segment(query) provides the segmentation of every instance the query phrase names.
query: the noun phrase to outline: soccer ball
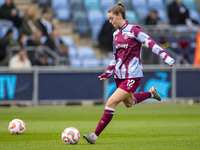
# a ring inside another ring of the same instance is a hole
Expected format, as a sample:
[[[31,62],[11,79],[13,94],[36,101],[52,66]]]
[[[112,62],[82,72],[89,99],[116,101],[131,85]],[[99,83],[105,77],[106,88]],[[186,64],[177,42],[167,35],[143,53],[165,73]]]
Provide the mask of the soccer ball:
[[[79,142],[80,138],[80,134],[78,130],[76,128],[72,127],[69,127],[65,129],[62,133],[62,139],[65,144],[77,144]]]
[[[18,119],[13,119],[9,124],[8,129],[11,134],[15,135],[18,134],[16,135],[22,134],[25,130],[25,124],[22,120]]]

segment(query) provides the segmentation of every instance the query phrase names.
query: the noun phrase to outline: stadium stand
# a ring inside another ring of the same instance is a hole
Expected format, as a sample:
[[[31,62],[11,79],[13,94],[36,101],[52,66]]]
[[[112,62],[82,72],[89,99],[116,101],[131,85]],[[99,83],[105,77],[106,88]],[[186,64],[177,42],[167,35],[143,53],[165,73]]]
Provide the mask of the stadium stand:
[[[139,23],[139,21],[135,12],[131,10],[127,10],[126,13],[127,19],[129,22],[130,23]]]
[[[46,6],[44,7],[49,6],[50,6],[50,2],[51,4],[50,0],[37,0],[38,4],[41,6]]]
[[[41,8],[48,7],[53,16],[53,20],[56,24],[55,28],[59,29],[63,43],[69,47],[68,54],[71,62],[70,66],[74,67],[83,66],[83,62],[85,67],[93,67],[86,62],[90,62],[87,60],[83,61],[82,58],[89,57],[92,61],[96,60],[96,66],[106,65],[104,57],[108,57],[108,55],[106,56],[101,55],[102,52],[96,53],[96,49],[98,49],[98,40],[97,40],[99,32],[103,24],[107,17],[107,12],[109,8],[117,2],[122,0],[56,0],[35,0],[36,4],[37,9],[39,14]],[[143,30],[155,37],[155,39],[160,39],[160,37],[164,36],[165,40],[169,42],[169,48],[175,56],[180,55],[184,59],[179,46],[178,41],[182,36],[197,32],[197,28],[193,26],[189,28],[187,26],[183,26],[177,27],[169,26],[169,19],[167,14],[166,7],[174,0],[123,0],[122,1],[127,10],[127,20],[131,23],[140,25]],[[144,26],[144,20],[148,15],[151,9],[156,9],[160,18],[164,24],[160,24],[156,27]],[[197,1],[191,0],[183,0],[183,3],[186,5],[190,12],[190,18],[198,24],[200,24],[200,14],[197,8]],[[14,31],[14,36],[17,40],[20,34],[20,30],[19,30],[13,26],[12,22],[1,20],[0,25],[0,39],[4,36],[6,31],[11,27]],[[23,11],[26,7],[20,0],[16,0],[21,11],[21,16],[23,16]],[[191,50],[195,48],[191,46],[187,53],[189,58],[192,62],[194,52]],[[41,39],[41,43],[45,43],[47,37],[43,36]],[[55,55],[58,65],[61,58],[59,56]],[[190,43],[193,43],[195,39],[193,38],[189,38]],[[4,4],[4,0],[0,0],[0,6]],[[99,64],[99,58],[103,57],[102,61]],[[162,42],[162,40],[158,40],[158,42]],[[110,60],[110,58],[105,58],[106,59]],[[47,50],[47,53],[51,52]],[[6,25],[8,27],[3,27]],[[43,6],[41,7],[37,7],[38,6]]]
[[[194,0],[183,0],[183,5],[184,3],[186,7],[190,10],[197,10],[197,5],[196,5]]]
[[[151,9],[157,9],[155,10],[160,9],[165,9],[166,5],[163,0],[148,0],[147,3],[147,4],[150,10]]]
[[[101,65],[101,60],[99,59],[92,58],[88,59],[83,59],[82,64],[83,67],[85,68],[89,68],[100,67]]]
[[[99,0],[83,0],[84,6],[87,11],[92,10],[101,10],[100,4]]]
[[[100,1],[101,7],[102,10],[106,10],[112,6],[116,4],[115,0],[108,0],[110,1],[106,0],[102,0]]]
[[[54,10],[59,9],[60,6],[66,6],[66,8],[69,4],[68,0],[51,0],[51,6]]]
[[[78,49],[77,47],[78,56],[77,54],[78,58],[96,58],[93,48],[89,47],[79,47]]]
[[[5,0],[1,0],[0,3],[0,8],[5,2]]]
[[[55,8],[56,16],[56,18],[61,21],[68,21],[70,18],[71,13],[70,9],[70,5],[65,5],[67,6],[58,6],[56,10]]]

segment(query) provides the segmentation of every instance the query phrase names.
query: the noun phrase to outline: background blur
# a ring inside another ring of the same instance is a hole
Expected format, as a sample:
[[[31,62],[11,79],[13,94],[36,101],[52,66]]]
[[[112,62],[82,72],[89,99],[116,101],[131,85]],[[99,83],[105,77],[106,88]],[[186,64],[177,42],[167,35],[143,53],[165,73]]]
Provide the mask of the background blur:
[[[112,77],[108,82],[99,82],[97,76],[104,72],[112,57],[112,34],[114,30],[107,20],[107,12],[110,7],[118,2],[117,0],[0,0],[0,101],[0,105],[14,104],[33,105],[44,104],[89,103],[104,103],[116,88]],[[176,0],[177,4],[172,0],[121,0],[126,8],[126,12],[127,20],[132,24],[138,25],[172,56],[177,60],[175,66],[171,68],[164,64],[162,60],[145,47],[143,47],[142,56],[142,61],[144,65],[144,77],[138,91],[148,91],[153,84],[157,89],[159,93],[164,99],[175,103],[180,100],[191,103],[200,101],[199,79],[200,73],[200,30],[199,26],[200,22],[200,2],[196,0]],[[177,11],[171,11],[176,9],[177,7]]]

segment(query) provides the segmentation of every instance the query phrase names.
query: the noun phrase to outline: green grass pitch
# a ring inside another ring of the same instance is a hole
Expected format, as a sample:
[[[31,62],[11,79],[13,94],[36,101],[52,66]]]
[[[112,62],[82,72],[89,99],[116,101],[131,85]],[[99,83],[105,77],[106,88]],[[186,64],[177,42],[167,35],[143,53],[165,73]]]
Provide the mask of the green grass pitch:
[[[77,128],[81,134],[91,132],[96,126],[104,110],[104,105],[90,106],[50,106],[28,107],[0,107],[0,150],[77,150],[86,150],[90,149],[101,150],[155,150],[196,150],[200,149],[200,105],[190,105],[178,104],[174,105],[170,104],[161,104],[153,103],[149,104],[143,103],[130,108],[126,108],[122,105],[118,106],[115,110],[114,116],[111,122],[103,132],[95,145],[88,144],[82,137],[77,145],[65,145],[61,139],[62,131],[66,128],[71,126]],[[22,119],[26,125],[26,131],[21,135],[11,135],[8,130],[8,125],[11,120],[17,118]]]

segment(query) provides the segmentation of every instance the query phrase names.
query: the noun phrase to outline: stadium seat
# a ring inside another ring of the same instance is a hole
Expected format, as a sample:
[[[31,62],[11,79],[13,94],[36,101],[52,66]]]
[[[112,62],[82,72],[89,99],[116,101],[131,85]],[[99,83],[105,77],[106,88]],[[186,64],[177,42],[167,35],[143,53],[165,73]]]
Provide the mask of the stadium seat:
[[[4,6],[5,0],[0,0],[0,8],[3,4]]]
[[[130,23],[138,23],[139,21],[135,12],[131,10],[127,10],[126,13],[127,19],[129,22]]]
[[[72,67],[79,68],[77,67],[82,67],[82,63],[81,59],[75,58],[71,58],[70,61],[70,66]]]
[[[183,4],[190,10],[197,10],[197,6],[194,0],[183,0]]]
[[[77,52],[76,48],[72,47],[69,47],[69,51],[68,52],[69,58],[77,58]]]
[[[61,6],[57,7],[56,11],[55,9],[56,14],[56,18],[61,21],[66,21],[70,19],[71,14],[70,9],[70,5],[65,5],[67,6]]]
[[[0,28],[5,26],[11,28],[14,26],[13,22],[9,20],[3,19],[1,19],[0,24]]]
[[[148,4],[149,9],[162,9],[166,8],[166,6],[163,0],[148,0],[147,4]]]
[[[103,11],[97,10],[91,10],[89,11],[88,12],[88,22],[91,24],[96,23],[94,24],[98,23],[101,23],[105,21],[105,18],[102,12]]]
[[[49,6],[50,4],[50,0],[37,0],[37,2],[38,2],[40,6]]]
[[[95,45],[99,45],[98,41],[98,37],[99,33],[101,30],[103,23],[104,22],[100,22],[102,23],[94,24],[91,25],[92,37],[94,44]]]
[[[85,9],[83,5],[83,1],[81,0],[70,0],[69,2],[71,6],[71,11],[73,11],[72,15],[75,11],[84,11],[84,9]]]
[[[173,2],[175,1],[173,0],[165,0],[165,4],[168,6],[169,5]]]
[[[86,15],[85,11],[79,10],[74,10],[72,14],[72,19],[73,23],[76,23],[74,24],[81,22],[87,22],[87,13]]]
[[[101,60],[99,59],[93,58],[91,59],[83,59],[82,64],[84,68],[88,68],[99,67],[101,66]]]
[[[116,1],[114,0],[108,0],[110,1],[106,0],[100,0],[101,7],[103,10],[107,9],[106,10],[110,8],[112,6],[116,4]]]
[[[73,9],[75,7],[78,6],[82,7],[83,5],[83,1],[81,0],[70,0],[69,2],[71,5]]]
[[[101,10],[100,4],[99,0],[83,0],[83,2],[85,9],[89,11],[90,10]]]
[[[65,45],[66,45],[71,48],[72,46],[72,48],[76,46],[75,45],[74,42],[72,38],[67,36],[62,36],[61,39]]]
[[[90,34],[90,28],[88,23],[86,22],[81,22],[77,24],[77,30],[81,36],[89,36]]]
[[[149,9],[145,7],[141,7],[137,9],[135,9],[135,10],[137,14],[137,16],[140,22],[144,21],[149,14]]]
[[[96,58],[95,53],[94,55],[94,51],[92,47],[79,47],[78,49],[77,47],[78,58]]]
[[[103,59],[102,60],[102,66],[107,67],[108,67],[112,59],[110,58],[105,58]]]
[[[18,40],[19,34],[19,32],[17,28],[15,27],[11,27],[11,28],[7,26],[2,27],[0,30],[0,34],[1,32],[0,38],[3,38],[8,30],[11,29],[13,30],[14,34],[14,39],[17,40]]]
[[[57,8],[61,6],[65,6],[69,5],[69,4],[68,0],[51,0],[51,5],[54,10],[59,9]]]
[[[135,9],[140,9],[140,7],[144,8],[147,4],[147,0],[131,0],[132,7]]]
[[[189,10],[189,14],[191,19],[199,23],[200,25],[200,13],[199,15],[198,11],[194,10]]]
[[[75,4],[71,5],[71,10],[74,11],[85,11],[85,9],[82,3],[77,3],[79,4]]]
[[[158,9],[157,12],[158,10],[158,15],[161,20],[166,22],[170,22],[169,21],[168,15],[165,9]]]
[[[41,40],[42,45],[43,44],[46,42],[47,38],[47,36],[42,36],[40,42]]]

